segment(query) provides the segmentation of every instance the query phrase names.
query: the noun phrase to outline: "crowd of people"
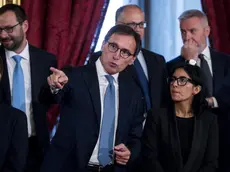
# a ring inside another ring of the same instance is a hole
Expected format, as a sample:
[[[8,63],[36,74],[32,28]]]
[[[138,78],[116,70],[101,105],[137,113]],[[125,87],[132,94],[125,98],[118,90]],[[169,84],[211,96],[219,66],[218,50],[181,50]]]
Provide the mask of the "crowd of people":
[[[25,11],[22,7],[14,4],[8,4],[0,7],[0,44],[0,133],[2,137],[0,147],[0,172],[116,172],[230,172],[230,167],[227,156],[230,155],[229,114],[230,101],[228,101],[230,84],[230,56],[215,50],[207,45],[207,39],[210,33],[210,28],[207,17],[203,12],[194,9],[185,11],[178,17],[183,44],[180,54],[172,60],[166,63],[163,56],[142,47],[142,40],[144,36],[146,24],[144,11],[137,5],[126,5],[119,8],[116,12],[115,25],[106,33],[101,50],[92,55],[87,65],[79,67],[68,66],[58,70],[56,56],[33,46],[28,41],[26,35],[29,25]],[[51,141],[46,114],[52,104],[60,104],[60,121],[55,135]]]

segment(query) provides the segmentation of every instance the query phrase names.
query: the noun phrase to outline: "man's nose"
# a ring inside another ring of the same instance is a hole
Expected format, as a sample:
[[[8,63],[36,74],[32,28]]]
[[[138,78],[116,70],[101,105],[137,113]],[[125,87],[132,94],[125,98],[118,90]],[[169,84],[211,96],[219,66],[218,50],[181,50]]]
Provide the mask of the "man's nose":
[[[4,30],[0,30],[0,38],[3,39],[7,37],[8,37],[8,33]]]
[[[186,32],[184,35],[184,40],[187,41],[192,38],[192,36],[190,32]]]
[[[114,53],[113,57],[115,60],[119,60],[120,58],[120,49],[119,49]]]

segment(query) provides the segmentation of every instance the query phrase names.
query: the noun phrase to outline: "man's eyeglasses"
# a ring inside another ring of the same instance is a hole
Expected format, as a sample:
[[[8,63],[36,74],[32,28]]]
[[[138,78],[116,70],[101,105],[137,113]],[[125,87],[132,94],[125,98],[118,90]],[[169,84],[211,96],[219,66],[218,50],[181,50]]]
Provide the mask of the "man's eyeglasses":
[[[125,59],[129,57],[130,56],[134,56],[134,54],[132,54],[128,51],[130,50],[124,49],[120,49],[116,43],[108,42],[108,48],[110,52],[115,53],[119,50],[120,50],[120,56]]]
[[[137,27],[137,26],[142,29],[145,28],[146,28],[147,25],[146,22],[135,23],[135,22],[128,23],[120,22],[121,23],[130,27],[134,29],[138,28]]]
[[[174,84],[175,81],[177,81],[177,85],[182,86],[184,86],[189,82],[193,84],[195,83],[190,79],[185,77],[181,77],[177,78],[173,76],[174,77],[168,78],[168,82],[171,84]]]
[[[3,30],[8,33],[12,33],[14,28],[18,25],[22,23],[20,22],[15,25],[10,27],[8,27],[0,28],[0,32],[1,34]]]

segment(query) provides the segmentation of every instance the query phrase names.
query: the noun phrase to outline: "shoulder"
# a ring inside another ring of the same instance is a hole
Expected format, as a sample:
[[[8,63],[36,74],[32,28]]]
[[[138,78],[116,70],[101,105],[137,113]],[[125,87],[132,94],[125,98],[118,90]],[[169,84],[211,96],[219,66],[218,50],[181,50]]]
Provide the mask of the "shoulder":
[[[166,65],[170,65],[175,64],[181,62],[185,62],[185,61],[182,56],[178,56],[176,57],[166,63],[168,64]]]
[[[39,56],[39,54],[43,56],[45,58],[57,59],[56,58],[56,56],[55,55],[44,50],[36,47],[32,45],[29,44],[29,51],[35,53],[37,53]]]
[[[221,58],[221,60],[223,63],[230,62],[230,55],[228,54],[222,53],[224,52],[219,52],[211,48],[209,48],[210,50],[211,58],[219,58],[217,59]]]
[[[173,59],[167,62],[166,64],[168,72],[170,73],[171,71],[175,65],[179,65],[181,63],[185,63],[185,61],[183,57],[181,56],[177,56],[179,57],[176,57]]]
[[[204,121],[204,123],[212,123],[214,122],[212,121],[217,122],[217,115],[214,114],[208,110],[204,110],[201,114],[200,117],[200,119]]]
[[[148,117],[147,117],[148,119],[156,122],[157,123],[161,122],[159,121],[164,121],[164,122],[168,121],[168,118],[170,114],[168,114],[168,109],[166,108],[152,108],[148,113]]]
[[[147,49],[143,49],[141,50],[144,56],[151,56],[151,58],[153,58],[158,61],[161,62],[165,63],[165,59],[164,56],[156,53],[148,50]]]
[[[91,64],[96,62],[99,57],[101,56],[102,52],[100,51],[96,52],[94,52],[90,57],[87,63],[87,64]]]

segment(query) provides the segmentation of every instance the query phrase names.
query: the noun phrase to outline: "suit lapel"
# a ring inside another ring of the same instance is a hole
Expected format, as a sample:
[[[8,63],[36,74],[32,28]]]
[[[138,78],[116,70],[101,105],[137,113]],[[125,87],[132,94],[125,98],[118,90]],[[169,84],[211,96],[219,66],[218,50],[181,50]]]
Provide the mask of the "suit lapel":
[[[37,54],[35,49],[29,45],[30,64],[31,76],[31,90],[32,98],[32,102],[38,101],[37,98],[40,91],[40,83],[44,82],[42,78],[40,77],[44,76],[42,74],[41,75],[43,66],[41,65],[44,63],[40,61],[43,60],[39,58],[38,54]]]
[[[0,55],[3,61],[3,69],[4,67],[2,81],[1,81],[2,83],[2,94],[4,102],[11,105],[11,95],[10,88],[9,77],[7,65],[7,59],[6,61],[5,51],[3,47],[1,47],[0,50]]]
[[[131,78],[129,72],[128,74],[128,70],[123,70],[119,75],[118,80],[119,86],[118,91],[119,89],[119,94],[118,99],[119,97],[118,104],[118,120],[116,134],[116,139],[115,141],[116,145],[120,143],[124,142],[120,136],[122,136],[123,130],[127,124],[126,123],[127,120],[126,119],[129,114],[127,111],[130,107],[130,101],[131,97],[129,89],[130,89],[129,84],[129,83],[133,81],[128,80]]]
[[[100,126],[101,116],[101,103],[100,96],[99,83],[96,68],[95,64],[90,65],[86,66],[87,70],[84,70],[83,73],[83,77],[88,87],[91,97],[95,112],[97,116],[97,120],[98,126]]]
[[[219,84],[221,85],[222,81],[223,83],[224,72],[224,68],[225,64],[223,64],[223,60],[222,62],[220,58],[219,58],[217,53],[210,48],[211,59],[212,63],[213,77],[213,84],[214,92],[213,92],[215,96],[215,92],[216,93],[218,89],[218,85],[216,84]]]

